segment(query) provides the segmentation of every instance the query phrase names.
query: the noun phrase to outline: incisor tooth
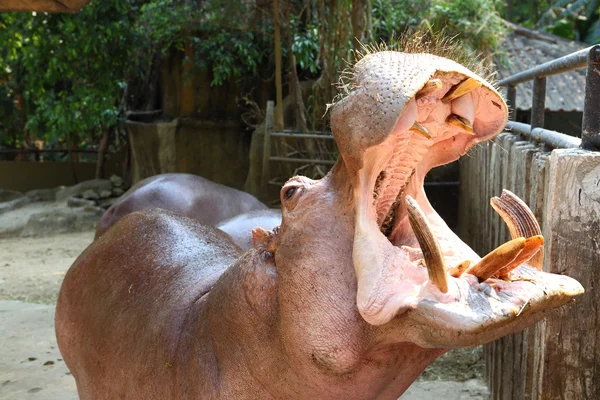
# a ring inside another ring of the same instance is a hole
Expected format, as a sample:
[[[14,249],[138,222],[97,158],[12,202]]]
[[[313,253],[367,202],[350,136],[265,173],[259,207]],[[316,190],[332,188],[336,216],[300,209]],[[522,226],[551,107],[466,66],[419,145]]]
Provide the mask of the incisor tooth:
[[[456,126],[463,129],[467,134],[474,135],[476,134],[474,130],[473,126],[470,121],[460,116],[455,114],[452,114],[447,117],[446,122],[451,125]]]
[[[527,238],[541,235],[541,229],[532,211],[520,198],[504,188],[500,197],[493,197],[490,202],[495,211],[500,215],[508,227],[512,238],[523,237]],[[538,251],[534,253],[533,257],[529,260],[529,264],[540,270],[542,269],[544,252],[543,246],[540,246]]]
[[[503,268],[509,265],[517,258],[524,248],[526,243],[526,239],[522,237],[521,238],[517,238],[505,243],[489,253],[476,264],[473,266],[467,269],[466,273],[476,276],[479,280],[479,282],[483,282],[495,274]]]
[[[543,248],[544,240],[543,236],[539,235],[538,235],[527,238],[523,249],[515,259],[509,264],[505,267],[499,270],[496,274],[500,277],[504,277],[508,276],[508,273],[520,265],[528,261],[542,248]]]
[[[415,96],[417,100],[430,94],[436,91],[441,89],[443,86],[442,81],[439,79],[430,79],[423,87]]]
[[[442,102],[447,104],[456,99],[472,91],[481,87],[483,83],[473,78],[468,78],[461,82],[450,89],[442,99]]]
[[[455,278],[459,278],[469,267],[471,263],[471,260],[464,260],[449,271],[450,276],[451,276]]]
[[[423,254],[423,258],[427,268],[430,281],[436,285],[442,293],[446,293],[448,289],[446,266],[441,250],[436,238],[433,234],[426,217],[416,201],[412,197],[407,195],[406,198],[406,203],[409,221],[421,248]]]
[[[419,123],[415,121],[415,122],[411,128],[410,130],[413,131],[415,131],[427,138],[427,139],[431,139],[431,137],[428,131],[424,126]]]

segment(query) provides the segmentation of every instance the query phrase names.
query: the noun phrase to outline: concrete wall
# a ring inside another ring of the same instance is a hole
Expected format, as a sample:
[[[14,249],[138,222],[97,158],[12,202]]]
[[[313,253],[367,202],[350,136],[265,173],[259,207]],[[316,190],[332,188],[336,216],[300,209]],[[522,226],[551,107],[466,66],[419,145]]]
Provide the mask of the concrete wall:
[[[93,162],[79,162],[74,164],[74,172],[70,162],[61,162],[51,161],[47,162],[19,161],[0,161],[0,188],[20,191],[24,192],[35,189],[54,188],[58,186],[69,186],[85,180],[94,179],[96,164]],[[119,163],[115,160],[107,160],[105,167],[105,176],[109,176],[113,174],[121,175],[121,168]]]
[[[174,172],[196,174],[215,182],[242,189],[248,172],[249,164],[250,132],[246,132],[244,127],[237,124],[225,121],[218,122],[202,121],[190,118],[183,118],[178,120],[148,123],[130,121],[126,123],[132,150],[132,176],[133,184],[155,174]]]

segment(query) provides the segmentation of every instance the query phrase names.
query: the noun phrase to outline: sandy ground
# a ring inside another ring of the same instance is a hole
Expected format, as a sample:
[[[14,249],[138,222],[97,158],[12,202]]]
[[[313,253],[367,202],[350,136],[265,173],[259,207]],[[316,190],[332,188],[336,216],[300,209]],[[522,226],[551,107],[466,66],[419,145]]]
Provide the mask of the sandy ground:
[[[54,304],[64,275],[71,264],[93,239],[93,232],[81,232],[38,238],[4,238],[0,240],[0,400],[77,400],[77,395],[74,381],[62,359],[57,347],[54,334]],[[402,400],[427,400],[432,399],[457,400],[486,400],[490,397],[481,377],[483,369],[479,350],[468,349],[447,354],[427,369],[420,379],[402,396]]]

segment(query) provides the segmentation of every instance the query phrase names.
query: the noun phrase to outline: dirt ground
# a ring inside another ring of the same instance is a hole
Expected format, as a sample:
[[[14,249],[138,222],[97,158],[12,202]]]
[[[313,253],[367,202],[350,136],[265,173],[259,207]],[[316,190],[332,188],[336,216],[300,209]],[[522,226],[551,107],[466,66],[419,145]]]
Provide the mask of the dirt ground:
[[[77,400],[74,382],[60,355],[55,342],[53,320],[55,303],[64,274],[76,258],[92,241],[94,234],[90,232],[70,233],[47,237],[17,238],[0,238],[0,397],[0,400]],[[401,400],[422,400],[438,398],[448,400],[485,400],[490,397],[482,379],[483,367],[480,348],[450,352],[431,365],[403,396]]]

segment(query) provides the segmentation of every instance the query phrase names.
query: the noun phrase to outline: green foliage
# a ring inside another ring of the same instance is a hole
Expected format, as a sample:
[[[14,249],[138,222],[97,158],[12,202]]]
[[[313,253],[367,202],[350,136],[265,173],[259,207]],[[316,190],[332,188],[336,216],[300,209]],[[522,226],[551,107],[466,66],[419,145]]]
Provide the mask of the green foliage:
[[[109,1],[95,1],[75,15],[37,13],[0,13],[0,42],[4,43],[0,51],[0,66],[5,82],[3,86],[4,102],[22,95],[21,110],[16,110],[14,100],[11,114],[23,114],[25,125],[19,125],[15,119],[3,129],[4,135],[12,138],[3,140],[14,144],[24,141],[24,132],[51,145],[64,143],[69,137],[75,145],[84,146],[95,142],[101,131],[115,124],[123,89],[122,81],[126,75],[135,73],[136,64],[132,63],[131,54],[139,39],[132,27],[132,19],[137,11],[136,3],[126,0]]]
[[[426,15],[425,21],[436,31],[443,29],[450,35],[455,35],[460,39],[466,42],[472,49],[485,52],[492,52],[496,50],[504,31],[504,27],[500,17],[496,10],[494,0],[460,0],[456,1],[448,0],[434,0]]]
[[[502,21],[496,9],[497,0],[430,0],[418,2],[411,0],[375,0],[373,4],[373,13],[375,37],[379,41],[391,42],[392,38],[405,32],[417,29],[425,29],[435,34],[443,30],[447,35],[455,36],[473,50],[484,52],[494,52],[497,48],[504,31]]]
[[[211,86],[218,86],[231,79],[245,78],[251,80],[257,77],[257,66],[263,61],[265,54],[260,42],[253,33],[236,30],[222,30],[215,32],[202,32],[202,37],[190,37],[195,53],[193,63],[206,71],[210,68],[212,75]]]
[[[300,69],[309,71],[312,75],[316,75],[320,69],[318,62],[319,40],[318,36],[319,34],[316,25],[310,24],[303,29],[299,25],[297,19],[294,19],[292,27],[293,27],[294,35],[292,47],[292,50],[296,58],[296,61]]]
[[[197,16],[197,11],[190,3],[173,0],[155,0],[144,4],[141,8],[139,17],[137,21],[136,31],[143,37],[148,38],[154,49],[159,50],[162,54],[166,54],[169,49],[172,48],[183,50],[186,34],[188,28]]]

